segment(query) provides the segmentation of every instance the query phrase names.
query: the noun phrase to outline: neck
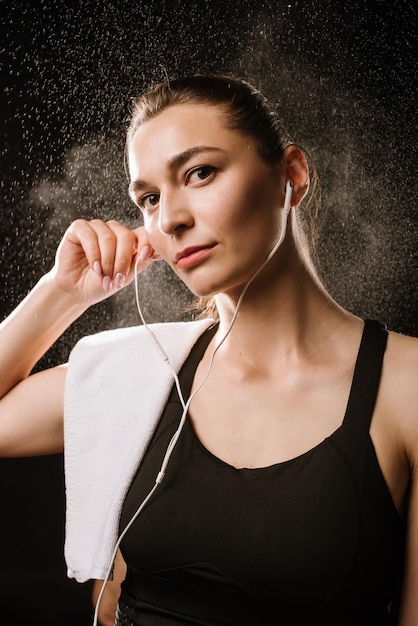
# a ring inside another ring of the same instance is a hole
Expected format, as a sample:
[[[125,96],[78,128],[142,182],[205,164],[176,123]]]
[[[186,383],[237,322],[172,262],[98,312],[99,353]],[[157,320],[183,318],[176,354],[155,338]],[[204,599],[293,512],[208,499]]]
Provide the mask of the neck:
[[[267,363],[276,366],[278,360],[288,363],[290,358],[298,359],[302,353],[317,351],[333,328],[335,333],[351,316],[341,309],[326,292],[319,280],[295,249],[293,254],[285,254],[262,273],[246,291],[231,331],[220,349],[223,355],[249,364],[253,367],[265,367]],[[219,338],[223,337],[231,323],[242,288],[239,293],[217,294],[216,300],[220,321]]]

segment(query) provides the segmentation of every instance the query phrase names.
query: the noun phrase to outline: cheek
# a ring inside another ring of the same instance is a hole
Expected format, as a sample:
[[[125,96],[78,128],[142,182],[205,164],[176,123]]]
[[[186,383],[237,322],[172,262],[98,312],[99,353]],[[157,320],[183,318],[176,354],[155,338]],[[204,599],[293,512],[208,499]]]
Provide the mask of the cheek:
[[[159,230],[158,227],[158,217],[144,213],[143,218],[143,224],[145,231],[147,233],[150,243],[158,237]]]
[[[149,242],[155,251],[160,255],[163,251],[163,241],[161,236],[161,232],[159,230],[157,225],[153,223],[153,220],[148,220],[144,219],[144,226]]]
[[[276,204],[274,198],[273,191],[268,183],[262,185],[259,179],[255,181],[247,181],[247,184],[235,185],[235,191],[230,197],[230,209],[228,217],[228,222],[231,228],[235,228],[241,231],[246,231],[249,237],[255,228],[257,230],[273,229],[274,215],[278,214],[275,208]]]
[[[146,222],[144,223],[144,227],[150,244],[156,254],[157,254],[172,267],[172,252],[170,248],[171,242],[170,238],[166,235],[161,232],[156,223],[155,225],[151,219],[148,223]]]

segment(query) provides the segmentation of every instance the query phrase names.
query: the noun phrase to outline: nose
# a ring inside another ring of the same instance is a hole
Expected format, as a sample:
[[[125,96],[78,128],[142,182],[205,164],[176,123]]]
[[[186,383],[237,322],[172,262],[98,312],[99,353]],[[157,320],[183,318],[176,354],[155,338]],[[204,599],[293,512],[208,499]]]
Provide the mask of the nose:
[[[191,227],[194,222],[192,213],[186,199],[180,190],[172,191],[165,190],[161,192],[159,203],[159,218],[158,225],[161,232],[170,236],[174,236],[181,231]]]

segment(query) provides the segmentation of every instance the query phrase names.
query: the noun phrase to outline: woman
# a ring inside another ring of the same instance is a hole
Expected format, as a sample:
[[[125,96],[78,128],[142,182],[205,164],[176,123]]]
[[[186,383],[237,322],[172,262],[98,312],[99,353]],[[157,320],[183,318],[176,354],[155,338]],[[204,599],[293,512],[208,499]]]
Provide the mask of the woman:
[[[418,534],[416,465],[418,453],[417,391],[418,353],[416,340],[385,331],[378,323],[361,320],[337,305],[322,287],[310,259],[306,226],[311,221],[303,201],[309,191],[309,169],[303,151],[288,141],[280,123],[262,96],[244,82],[226,77],[209,76],[175,80],[157,87],[137,102],[127,139],[131,196],[143,215],[145,225],[131,232],[120,224],[78,221],[71,225],[58,248],[55,266],[1,327],[1,413],[0,452],[3,456],[52,453],[66,448],[67,516],[66,556],[70,574],[80,580],[105,577],[122,532],[121,551],[127,566],[117,617],[117,624],[311,624],[366,625],[395,623],[399,597],[401,626],[417,623]],[[145,328],[116,330],[81,340],[71,355],[69,365],[28,376],[35,363],[67,326],[92,304],[107,297],[131,281],[135,273],[162,257],[195,295],[204,299],[213,319],[152,327],[151,342]],[[179,371],[180,385],[173,383],[172,370]],[[169,444],[177,431],[176,446]]]

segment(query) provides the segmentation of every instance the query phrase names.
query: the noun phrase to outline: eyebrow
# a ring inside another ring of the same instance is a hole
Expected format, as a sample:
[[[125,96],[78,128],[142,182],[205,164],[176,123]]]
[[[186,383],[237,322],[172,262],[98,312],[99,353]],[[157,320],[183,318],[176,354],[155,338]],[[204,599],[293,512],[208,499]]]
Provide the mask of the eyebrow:
[[[174,171],[183,165],[189,160],[196,155],[208,152],[225,152],[220,148],[212,146],[200,145],[201,146],[196,146],[186,150],[174,156],[167,161],[167,166],[170,171]],[[148,184],[142,180],[138,179],[133,181],[129,185],[129,194],[139,191],[148,186]]]

